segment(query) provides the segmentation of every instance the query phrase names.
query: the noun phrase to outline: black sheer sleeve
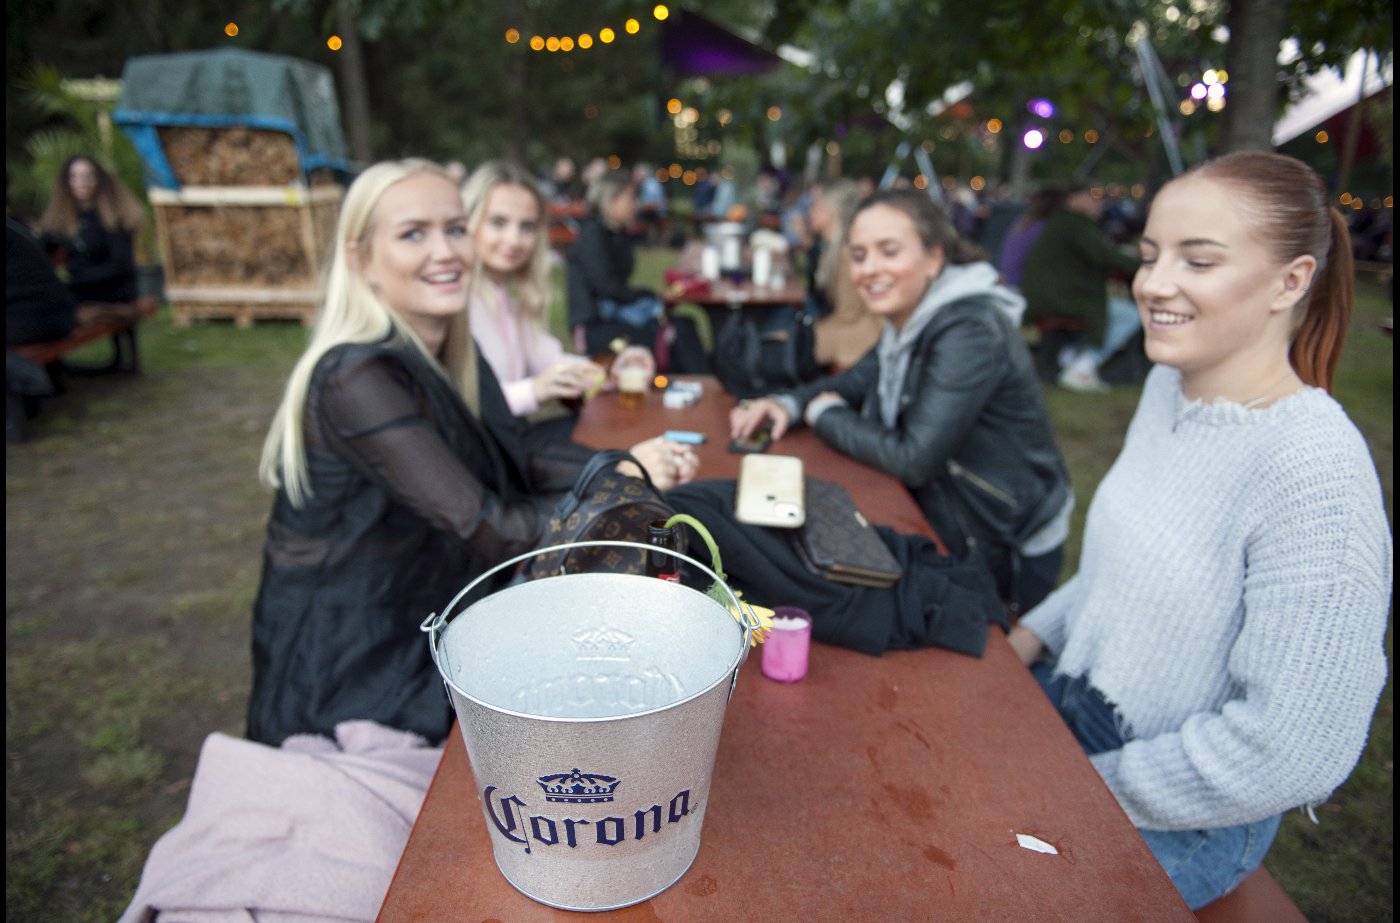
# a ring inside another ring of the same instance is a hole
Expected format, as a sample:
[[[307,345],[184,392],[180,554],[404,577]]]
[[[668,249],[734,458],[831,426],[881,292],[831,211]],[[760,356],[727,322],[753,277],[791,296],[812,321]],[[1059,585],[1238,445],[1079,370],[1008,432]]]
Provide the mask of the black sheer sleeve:
[[[544,525],[544,505],[505,484],[505,464],[487,432],[461,408],[460,414],[444,414],[442,401],[432,401],[426,390],[437,384],[419,382],[403,367],[381,356],[346,364],[317,379],[322,385],[308,396],[306,428],[309,441],[324,440],[323,448],[341,457],[390,496],[438,530],[459,538],[484,559],[498,561],[522,553],[535,546]]]

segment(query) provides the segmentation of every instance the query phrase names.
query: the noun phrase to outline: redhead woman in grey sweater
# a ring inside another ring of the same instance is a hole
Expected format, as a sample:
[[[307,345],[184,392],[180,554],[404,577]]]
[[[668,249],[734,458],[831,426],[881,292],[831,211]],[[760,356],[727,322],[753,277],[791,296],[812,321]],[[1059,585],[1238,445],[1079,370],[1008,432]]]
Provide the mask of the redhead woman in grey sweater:
[[[1375,469],[1363,437],[1328,393],[1350,313],[1352,268],[1347,231],[1318,176],[1299,161],[1273,154],[1239,153],[1208,162],[1165,186],[1151,208],[1134,285],[1150,358],[1155,362],[1119,458],[1098,488],[1087,518],[1080,572],[1021,621],[1009,636],[1193,910],[1227,893],[1263,861],[1284,810],[1322,802],[1348,777],[1361,752],[1387,671],[1383,644],[1392,585],[1392,541]]]

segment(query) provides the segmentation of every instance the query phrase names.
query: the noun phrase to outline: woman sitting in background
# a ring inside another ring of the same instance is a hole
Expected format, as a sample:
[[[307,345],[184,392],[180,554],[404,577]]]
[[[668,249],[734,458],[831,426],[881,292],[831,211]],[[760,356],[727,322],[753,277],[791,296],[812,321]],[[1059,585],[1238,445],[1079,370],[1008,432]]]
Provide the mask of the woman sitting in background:
[[[144,211],[136,197],[110,173],[88,156],[74,156],[67,161],[56,178],[49,205],[39,221],[46,243],[61,252],[60,260],[66,268],[68,288],[80,302],[128,303],[134,301],[138,294],[134,247],[134,239],[144,225]]]
[[[1012,629],[1011,640],[1193,910],[1229,892],[1259,865],[1275,836],[1283,810],[1322,802],[1346,779],[1361,753],[1387,670],[1384,640],[1392,591],[1392,546],[1377,476],[1366,442],[1328,392],[1351,312],[1352,264],[1346,229],[1320,177],[1297,160],[1272,154],[1239,153],[1206,163],[1163,187],[1151,208],[1134,285],[1153,368],[1118,459],[1100,485],[1088,514],[1079,573]]]
[[[489,161],[472,173],[462,191],[479,272],[473,273],[470,303],[470,324],[477,346],[500,382],[511,411],[518,416],[532,415],[551,399],[576,400],[603,385],[603,371],[590,360],[565,353],[560,341],[545,329],[550,287],[550,255],[544,231],[545,201],[529,170],[505,161]],[[644,364],[649,379],[655,371],[650,349],[630,347],[618,357],[618,364]]]
[[[815,309],[818,319],[813,323],[814,357],[819,366],[839,370],[853,366],[879,341],[882,321],[868,310],[854,287],[844,245],[846,227],[860,196],[858,186],[851,180],[839,179],[813,186],[806,224],[814,237],[808,258],[809,307]]]
[[[1002,598],[1016,611],[1028,610],[1056,585],[1073,500],[1028,351],[1010,319],[1021,299],[997,283],[997,271],[953,231],[946,213],[924,191],[896,189],[874,193],[857,205],[846,239],[853,281],[870,311],[884,321],[879,345],[845,373],[736,407],[731,416],[731,433],[736,440],[767,424],[776,440],[797,420],[805,420],[825,442],[855,459],[895,475],[909,488],[932,526],[955,553],[979,550],[994,574]]]
[[[418,624],[477,574],[538,544],[556,495],[569,487],[592,452],[569,441],[525,447],[495,376],[478,361],[469,328],[467,304],[474,260],[468,222],[456,183],[444,170],[423,160],[380,163],[362,173],[347,192],[339,221],[324,302],[308,347],[295,367],[264,445],[261,475],[276,490],[253,626],[253,682],[247,736],[276,746],[293,733],[332,735],[338,722],[363,718],[438,741],[448,733],[452,714]],[[661,489],[693,478],[698,463],[690,449],[654,438],[631,449]]]
[[[651,349],[661,370],[679,373],[705,373],[709,365],[693,324],[688,318],[667,319],[662,300],[650,289],[630,284],[635,264],[634,244],[628,230],[637,215],[638,193],[628,172],[617,170],[602,174],[590,185],[587,197],[589,212],[568,255],[568,283],[569,321],[580,341],[575,344],[590,355],[608,354],[617,340]]]

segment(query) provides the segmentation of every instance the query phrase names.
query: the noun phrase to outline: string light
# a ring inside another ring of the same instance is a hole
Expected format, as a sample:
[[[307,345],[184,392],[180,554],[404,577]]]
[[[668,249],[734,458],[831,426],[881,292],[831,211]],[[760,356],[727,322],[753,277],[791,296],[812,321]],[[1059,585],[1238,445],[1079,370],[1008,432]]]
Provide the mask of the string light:
[[[527,44],[534,51],[566,52],[591,49],[595,43],[594,33],[582,33],[576,38],[565,36],[532,35]],[[596,41],[605,45],[613,43],[621,33],[636,35],[642,31],[642,23],[636,18],[628,18],[617,28],[605,26],[596,30]],[[669,7],[663,4],[656,4],[650,13],[658,23],[667,20],[671,14]],[[511,26],[504,31],[504,38],[507,44],[514,45],[520,43],[523,36],[520,29]],[[228,34],[236,34],[236,26],[229,24],[235,31]]]
[[[236,37],[239,33],[239,26],[234,22],[228,22],[224,28],[224,32],[229,38]]]
[[[996,118],[992,118],[987,120],[986,127],[987,131],[992,134],[998,134],[1002,129],[1003,125],[1002,121]]]
[[[337,35],[331,35],[326,42],[328,48],[332,51],[339,51],[342,47],[343,43],[341,38]]]

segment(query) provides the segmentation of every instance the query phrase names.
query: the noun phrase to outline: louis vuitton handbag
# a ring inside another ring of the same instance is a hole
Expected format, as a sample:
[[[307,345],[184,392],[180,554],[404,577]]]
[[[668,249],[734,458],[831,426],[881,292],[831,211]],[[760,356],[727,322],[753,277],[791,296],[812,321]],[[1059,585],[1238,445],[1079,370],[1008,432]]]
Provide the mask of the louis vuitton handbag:
[[[881,588],[892,587],[904,575],[901,566],[874,528],[862,514],[848,492],[839,485],[809,477],[806,482],[806,520],[803,526],[792,533],[792,541],[799,558],[808,570],[834,582]]]
[[[620,541],[648,545],[648,523],[655,519],[667,519],[673,515],[644,469],[629,452],[607,449],[597,453],[586,463],[569,492],[563,496],[550,518],[538,547],[542,549],[576,542],[599,541]],[[530,579],[567,573],[595,572],[645,574],[645,552],[613,547],[574,549],[536,556],[527,564]],[[614,469],[621,461],[632,461],[642,472],[641,479],[620,474]]]

